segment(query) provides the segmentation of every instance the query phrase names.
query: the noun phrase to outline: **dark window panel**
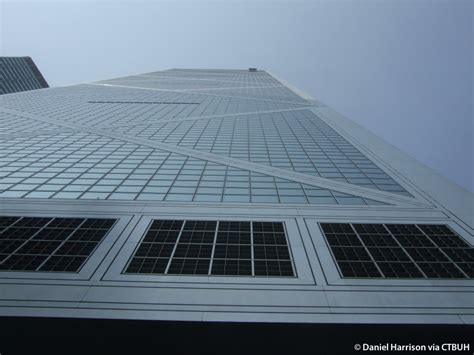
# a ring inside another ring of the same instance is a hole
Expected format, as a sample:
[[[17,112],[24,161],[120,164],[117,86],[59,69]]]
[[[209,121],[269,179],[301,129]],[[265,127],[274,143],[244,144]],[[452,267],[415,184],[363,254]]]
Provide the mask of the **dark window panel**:
[[[452,263],[421,263],[421,262],[417,264],[427,276],[429,278],[465,278],[462,272]]]
[[[49,228],[49,224],[48,227],[45,228],[38,232],[33,238],[33,240],[49,240],[53,241],[56,240],[64,240],[68,238],[74,231],[74,229],[57,229]]]
[[[185,223],[184,230],[187,231],[215,231],[216,226],[217,222],[215,221],[186,221]]]
[[[453,236],[457,235],[446,226],[444,225],[418,225],[418,226],[422,231],[428,235],[455,235]]]
[[[41,229],[37,228],[17,227],[11,227],[1,234],[0,235],[0,239],[21,240],[27,240],[34,236]]]
[[[361,247],[333,247],[332,250],[335,257],[337,261],[371,261],[370,257],[365,248]]]
[[[207,275],[209,270],[210,259],[193,259],[173,258],[169,267],[168,274],[196,274],[196,275],[200,274]]]
[[[278,233],[284,233],[283,224],[280,222],[252,222],[254,232],[259,232]]]
[[[86,256],[53,256],[44,263],[38,271],[45,271],[66,272],[78,272],[84,263],[87,258]]]
[[[375,235],[379,234],[383,235],[387,235],[388,233],[387,231],[382,224],[353,224],[354,229],[360,234],[368,234]]]
[[[254,259],[275,259],[290,260],[290,255],[287,246],[275,245],[254,245]]]
[[[91,255],[98,243],[92,242],[65,242],[55,253],[55,255],[65,255],[86,256]]]
[[[467,263],[461,262],[463,263],[457,263],[457,264],[464,272],[467,275],[471,278],[474,278],[474,263]]]
[[[284,233],[268,233],[254,232],[253,240],[254,244],[259,244],[266,245],[264,244],[279,245],[285,245],[287,244],[286,239],[286,237]]]
[[[249,276],[252,275],[252,265],[251,260],[227,259],[214,259],[212,266],[211,275],[245,275]]]
[[[422,234],[415,224],[386,224],[385,225],[390,232],[394,234],[409,235],[417,235]]]
[[[179,235],[179,230],[152,230],[150,229],[147,233],[143,241],[145,242],[158,243],[175,243]]]
[[[250,244],[251,242],[251,236],[250,232],[226,232],[228,231],[221,232],[219,226],[219,231],[217,234],[217,243],[222,244]]]
[[[212,259],[212,265],[211,275],[252,275],[252,256],[253,252],[260,266],[259,272],[254,275],[281,276],[294,276],[289,251],[283,226],[281,222],[255,222],[260,232],[254,232],[254,249],[252,254],[252,246],[251,226],[250,222],[240,221],[220,221],[218,225],[216,221],[179,221],[178,225],[172,220],[153,222],[139,246],[125,272],[130,273],[184,274],[193,275],[208,275]],[[161,259],[161,267],[157,268],[151,259]],[[169,260],[169,268],[165,264],[163,260]],[[156,243],[164,240],[170,243]],[[219,226],[216,237],[216,228],[219,224]],[[168,228],[163,230],[158,228]]]
[[[349,224],[341,223],[321,223],[321,226],[325,234],[326,233],[345,234],[349,233],[354,234],[354,232]]]
[[[143,257],[158,258],[158,257],[165,258],[169,258],[171,255],[175,244],[169,243],[148,243],[142,242],[140,245],[135,254],[135,256],[139,257]]]
[[[283,260],[255,260],[254,265],[255,272],[255,276],[292,276],[294,275],[292,266],[291,261]]]
[[[4,216],[6,217],[0,217],[0,233],[2,232],[9,227],[15,224],[20,218],[21,217],[8,217]]]
[[[330,246],[362,246],[362,244],[356,234],[326,234],[326,238]]]
[[[0,253],[8,255],[9,254],[14,251],[24,243],[24,241],[22,240],[12,240],[9,239],[5,240],[0,240]]]
[[[59,241],[28,241],[15,253],[20,254],[43,255],[49,255],[55,251],[59,246],[63,242]]]
[[[212,250],[213,247],[212,244],[188,244],[178,243],[175,253],[173,257],[176,258],[211,258]]]
[[[215,232],[213,231],[187,231],[183,230],[182,234],[181,234],[179,242],[182,243],[195,243],[199,244],[206,243],[211,244],[214,242]]]
[[[130,263],[127,269],[126,273],[139,273],[158,274],[162,274],[165,272],[169,259],[167,258],[148,258],[134,257]]]
[[[443,248],[469,248],[470,246],[463,240],[459,237],[455,235],[429,235],[429,237],[438,247]]]
[[[33,217],[24,217],[19,221],[15,223],[15,227],[35,227],[39,228],[44,227],[50,220],[51,222],[51,218]]]
[[[93,241],[98,242],[102,240],[108,232],[108,230],[102,229],[83,229],[81,228],[77,230],[68,238],[68,240],[73,241]]]
[[[352,226],[376,263],[372,267],[378,266],[386,278],[466,278],[464,274],[471,275],[471,267],[474,260],[474,249],[468,245],[465,241],[446,226],[439,225],[381,224],[353,224]],[[355,242],[357,237],[352,233],[350,224],[336,224],[322,223],[321,227],[344,277],[370,277],[368,271],[362,268],[369,267],[370,263],[362,263],[364,256],[362,245]],[[374,271],[375,277],[381,276]],[[450,261],[456,262],[457,266]],[[460,268],[467,271],[462,272]]]
[[[220,244],[216,244],[214,257],[224,259],[251,259],[251,245],[242,245]]]
[[[83,219],[75,218],[55,218],[48,224],[48,228],[70,228],[74,229],[78,227],[83,221]]]
[[[397,242],[391,235],[387,234],[383,235],[383,234],[376,235],[372,234],[361,234],[360,237],[366,246],[383,247],[394,247],[399,246]]]
[[[444,262],[449,261],[447,257],[437,248],[406,248],[406,250],[411,257],[412,257],[414,261],[419,262]]]
[[[380,248],[374,247],[369,247],[368,249],[370,253],[375,261],[408,261],[410,260],[406,253],[404,252],[402,248],[398,248],[384,247]]]
[[[22,271],[43,271],[78,272],[87,258],[102,240],[108,232],[108,229],[83,229],[82,221],[89,222],[88,227],[110,228],[116,220],[102,219],[58,218],[28,217],[16,221],[15,226],[7,229],[0,236],[0,251],[2,258],[1,270]]]
[[[37,269],[48,257],[47,255],[27,255],[13,254],[3,262],[0,266],[0,270],[23,271],[33,271]]]
[[[404,247],[435,247],[435,246],[429,238],[424,235],[420,234],[419,235],[411,234],[406,235],[394,234],[394,236],[399,243]]]
[[[81,226],[81,228],[100,229],[110,229],[113,225],[115,223],[115,219],[86,219],[86,220]]]
[[[378,262],[377,264],[385,277],[392,278],[423,278],[423,275],[413,262]]]
[[[172,230],[179,231],[182,227],[182,225],[184,221],[174,220],[154,220],[150,228],[150,230]]]
[[[474,263],[474,248],[467,248],[463,249],[459,248],[444,248],[443,251],[445,253],[450,257],[452,261],[457,262],[461,262]]]
[[[383,276],[380,273],[373,262],[354,262],[342,261],[338,263],[343,277],[366,278],[379,278]]]
[[[220,221],[219,224],[219,231],[246,232],[250,232],[250,222],[229,221]]]

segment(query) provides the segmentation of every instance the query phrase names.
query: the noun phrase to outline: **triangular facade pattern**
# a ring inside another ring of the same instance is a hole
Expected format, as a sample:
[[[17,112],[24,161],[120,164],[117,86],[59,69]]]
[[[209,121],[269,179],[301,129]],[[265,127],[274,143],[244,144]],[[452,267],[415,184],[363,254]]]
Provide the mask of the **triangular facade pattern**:
[[[310,110],[312,103],[299,96],[264,71],[169,70],[53,89],[7,96],[0,101],[0,126],[4,127],[1,140],[3,172],[1,197],[88,199],[110,199],[233,203],[271,203],[377,205],[386,204],[385,200],[331,189],[273,176],[266,171],[258,172],[235,166],[235,159],[303,174],[399,195],[411,196],[404,188]],[[172,145],[234,159],[233,167],[188,156],[179,151],[174,152]],[[141,139],[151,143],[166,143],[168,151],[104,136],[103,131]],[[76,131],[77,125],[101,129],[100,135]]]

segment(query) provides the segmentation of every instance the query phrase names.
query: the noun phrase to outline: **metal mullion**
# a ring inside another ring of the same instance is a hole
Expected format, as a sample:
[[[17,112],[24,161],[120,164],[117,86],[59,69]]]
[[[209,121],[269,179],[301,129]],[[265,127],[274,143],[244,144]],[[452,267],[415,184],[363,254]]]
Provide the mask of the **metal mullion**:
[[[394,236],[391,232],[385,225],[386,224],[382,224],[382,225],[384,228],[395,241],[397,244],[403,251],[410,260],[410,261],[414,263],[416,267],[421,273],[425,278],[429,278],[423,271],[416,262],[401,244]]]
[[[56,153],[62,149],[62,148],[55,149],[53,152],[47,152],[45,156],[42,158],[36,158],[34,155],[41,151],[43,149],[41,148],[37,149],[35,149],[35,151],[27,154],[22,157],[15,160],[15,162],[21,159],[27,158],[33,155],[34,160],[35,158],[35,164],[39,161],[44,158],[46,159],[51,155]],[[50,162],[47,166],[42,167],[40,170],[36,171],[33,175],[43,172],[54,164],[54,162]],[[51,177],[47,178],[47,180],[39,184],[39,186],[41,186],[48,183],[51,179],[55,178],[57,175],[61,174],[61,172],[57,172]],[[33,146],[38,144],[38,142],[34,143],[32,143],[26,147],[20,148],[13,153],[14,154],[19,152],[19,151],[27,149],[33,147]],[[15,185],[19,184],[28,178],[29,177],[25,177],[17,182]],[[72,144],[76,143],[82,139],[83,138],[77,138]],[[38,188],[34,188],[33,191],[37,189]],[[78,148],[77,150],[81,149],[82,148]],[[27,192],[31,192],[31,189],[30,191]]]
[[[195,201],[195,198],[197,194],[197,190],[199,189],[204,173],[209,162],[207,161],[205,161],[205,163],[203,167],[199,178],[198,183],[196,186],[193,196],[192,200]],[[220,221],[217,221],[217,225],[218,223]],[[173,184],[174,186],[174,183]]]
[[[223,122],[225,121],[221,117],[220,122],[215,135],[213,139],[212,145],[210,151],[212,153],[214,149],[217,139],[218,136],[221,131]],[[198,142],[197,141],[193,148],[195,148]],[[211,120],[213,119],[209,119],[209,123]]]
[[[3,231],[2,233],[4,233],[12,227],[14,227],[16,223],[17,223],[22,219],[25,217],[20,216],[18,219],[11,224],[6,227]],[[12,216],[13,218],[18,216]],[[48,223],[49,225],[49,222]]]
[[[324,238],[327,248],[329,251],[335,263],[337,269],[339,273],[342,278],[344,277],[343,274],[342,270],[336,257],[333,250],[333,247],[344,247],[347,245],[340,245],[334,246],[330,245],[327,235],[322,228],[321,223],[317,223],[319,228],[319,232],[324,236]],[[332,234],[339,235],[339,233],[329,233],[327,234]],[[348,245],[346,246],[353,247],[355,246]]]
[[[292,265],[293,277],[296,277],[296,266],[292,256],[291,246],[290,246],[288,234],[287,235],[286,223],[284,222],[279,222],[277,223],[282,223],[284,232],[285,234],[286,245],[290,259],[291,265]],[[278,260],[283,260],[285,259],[280,259],[278,254]],[[279,245],[275,244],[277,248],[279,247],[277,246]]]
[[[39,271],[42,266],[60,249],[69,239],[86,221],[87,219],[86,217],[69,235],[67,238],[65,238],[55,250],[51,252],[49,256],[37,267],[35,271]]]
[[[2,264],[7,260],[13,256],[16,252],[29,242],[41,231],[54,220],[54,216],[53,218],[42,227],[41,227],[30,237],[26,240],[18,247],[13,251],[5,258],[0,262],[0,264]],[[20,221],[24,218],[28,218],[26,217],[22,217],[17,221],[16,220],[15,224]],[[32,255],[36,255],[38,254],[34,254]],[[27,228],[29,227],[24,227]],[[18,254],[21,255],[23,254]]]
[[[184,167],[190,158],[189,156],[186,156],[186,158],[182,163],[181,168],[180,166],[179,171],[175,176],[168,190],[164,195],[163,199],[161,200],[165,201],[170,192],[174,186],[177,180],[184,168]],[[166,159],[160,166],[160,167],[169,160],[171,155],[177,153],[170,152],[170,153]],[[195,192],[197,190],[197,186],[196,188]],[[193,193],[193,197],[194,199],[194,195]],[[184,223],[186,222],[185,220]]]
[[[384,274],[381,270],[377,263],[361,238],[353,226],[352,223],[349,223],[349,225],[361,243],[363,247],[369,256],[371,260],[374,264],[379,272],[382,276],[382,278],[386,278]]]
[[[198,138],[195,142],[192,149],[195,149],[196,146],[199,142],[204,133],[207,129],[212,120],[210,119],[209,118],[205,126],[200,133]],[[178,145],[182,142],[185,137],[191,130],[196,125],[196,121],[194,121],[194,122],[187,131],[183,135],[179,142],[179,143],[175,144]]]
[[[255,268],[254,247],[253,228],[253,221],[250,221],[250,228],[251,246],[251,266],[252,272],[251,276],[255,276]]]
[[[444,252],[442,248],[437,245],[429,236],[429,235],[424,232],[419,226],[415,224],[416,228],[432,242],[440,251],[450,262],[454,264],[457,269],[467,278],[470,279],[469,275],[468,275],[458,266],[456,262],[454,262],[452,258]],[[433,262],[438,264],[441,262]]]
[[[122,180],[122,182],[115,187],[114,190],[112,190],[108,196],[109,198],[109,196],[117,191],[117,189],[123,186],[123,182],[129,178],[131,174],[133,174],[143,163],[147,159],[152,155],[154,151],[152,149],[145,158],[134,168],[132,170],[129,174],[128,172],[128,177]],[[148,178],[145,184],[141,187],[140,191],[135,194],[137,194],[135,198],[133,199],[135,200],[153,178],[163,163],[164,161],[160,164],[160,165],[155,171],[155,173],[152,173],[150,178]],[[119,162],[117,166],[126,160],[130,154]],[[132,154],[138,150],[138,148],[131,153]],[[97,186],[97,183],[95,183],[94,186]],[[115,169],[113,168],[108,171]]]
[[[216,225],[214,238],[212,250],[211,254],[210,263],[208,271],[208,275],[211,275],[212,268],[215,252],[216,245],[218,232],[219,228],[219,221],[217,221]]]
[[[84,156],[77,162],[73,162],[71,166],[67,168],[64,168],[62,172],[58,173],[43,183],[41,185],[47,184],[50,180],[54,179],[58,175],[62,173],[69,168],[73,167],[77,164],[81,164],[81,162],[89,157],[101,149],[109,143],[103,143],[100,147],[91,152],[91,151],[86,152]],[[83,174],[88,173],[92,169],[96,167],[97,165],[110,156],[110,152],[106,157],[102,158],[99,162],[94,163],[94,165],[88,168],[77,177],[73,178],[72,181],[64,186],[59,190],[54,192],[52,196],[54,196],[60,192],[64,192],[65,187],[70,185],[78,180]],[[71,152],[67,155],[68,157],[72,155],[81,151],[87,144],[80,147]],[[77,198],[78,198],[90,190],[86,190],[81,192]],[[89,186],[91,187],[96,186],[96,182]],[[79,142],[83,138],[81,138],[74,142],[75,143]],[[83,183],[77,185],[88,185]],[[46,166],[42,171],[47,168]]]
[[[89,168],[84,172],[81,175],[88,173],[90,170],[95,168],[100,165],[103,161],[107,161],[110,156],[114,154],[120,149],[127,145],[124,143],[119,147],[108,153],[107,156],[103,157],[100,161],[96,162],[93,166]],[[135,171],[142,162],[152,154],[151,151],[137,166],[137,167],[133,168],[133,171],[129,173],[127,177],[123,179],[121,183],[114,188],[111,192],[108,192],[106,199],[120,187],[124,181],[128,179],[133,172]],[[124,157],[112,168],[110,168],[108,173],[104,174],[105,175],[109,173],[114,169],[116,169],[119,165],[125,161],[141,147],[138,147]],[[80,196],[82,196],[87,193],[95,193],[89,189],[99,185],[96,183],[103,179],[103,177],[97,179],[97,181],[92,184],[88,190],[82,192]],[[84,159],[98,151],[110,142],[108,142],[103,145],[95,151],[91,153],[86,157],[82,159]],[[73,180],[77,180],[77,178]],[[97,192],[100,193],[102,192]]]
[[[183,223],[176,241],[171,254],[168,261],[167,265],[163,274],[167,274],[169,270],[170,266],[176,250],[185,225],[187,221],[183,221]]]

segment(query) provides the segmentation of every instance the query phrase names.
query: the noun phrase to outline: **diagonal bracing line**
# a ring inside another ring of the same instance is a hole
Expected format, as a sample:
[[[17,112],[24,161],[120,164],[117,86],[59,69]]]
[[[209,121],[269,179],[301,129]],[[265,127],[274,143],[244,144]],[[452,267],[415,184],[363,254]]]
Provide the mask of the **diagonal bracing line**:
[[[273,113],[285,112],[292,111],[301,111],[308,110],[308,107],[303,107],[299,108],[279,109],[271,110],[253,111],[228,114],[197,116],[181,117],[165,119],[161,119],[153,122],[149,119],[143,120],[135,120],[128,123],[108,124],[105,126],[110,127],[132,126],[144,124],[146,125],[155,124],[174,122],[188,121],[192,121],[204,119],[212,119],[231,118],[235,118],[241,116],[260,114]],[[98,126],[102,126],[100,123]]]
[[[0,108],[0,111],[24,117],[73,129],[81,132],[85,132],[136,144],[196,158],[242,169],[298,182],[305,184],[337,191],[380,201],[391,204],[395,204],[405,206],[409,205],[427,207],[427,205],[422,203],[411,197],[407,197],[341,182],[319,177],[311,176],[304,174],[274,167],[268,166],[263,166],[258,164],[229,157],[220,156],[212,153],[202,152],[191,149],[145,139],[108,131],[97,127],[91,127],[72,123],[14,110],[4,108]]]
[[[313,104],[308,102],[290,101],[280,100],[274,99],[258,98],[241,96],[212,94],[210,93],[192,92],[184,90],[172,90],[168,89],[148,88],[136,86],[120,85],[109,84],[97,83],[83,83],[86,85],[92,85],[110,87],[123,88],[143,90],[154,91],[170,92],[177,93],[184,93],[192,95],[210,96],[219,97],[225,97],[258,101],[274,102],[299,105],[309,107]]]
[[[236,80],[211,79],[207,78],[195,78],[182,76],[174,75],[153,75],[139,74],[137,75],[133,75],[130,77],[136,76],[153,78],[162,79],[169,79],[176,80],[180,79],[189,80],[206,81],[224,83],[244,83],[242,84],[248,83],[248,81]],[[160,72],[158,73],[162,73],[164,72]]]

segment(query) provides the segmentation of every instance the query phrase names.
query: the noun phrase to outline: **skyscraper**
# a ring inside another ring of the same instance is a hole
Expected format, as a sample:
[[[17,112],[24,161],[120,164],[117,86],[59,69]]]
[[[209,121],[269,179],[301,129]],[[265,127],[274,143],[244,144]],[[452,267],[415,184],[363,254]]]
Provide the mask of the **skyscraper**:
[[[1,136],[0,145],[1,180],[0,295],[0,315],[129,319],[319,323],[473,323],[474,249],[473,196],[316,100],[306,96],[265,71],[252,68],[248,70],[173,69],[65,87],[7,95],[0,99]]]
[[[49,87],[43,76],[33,61],[30,57],[0,57],[0,71],[1,75],[0,80],[0,95],[4,94],[47,88]]]

